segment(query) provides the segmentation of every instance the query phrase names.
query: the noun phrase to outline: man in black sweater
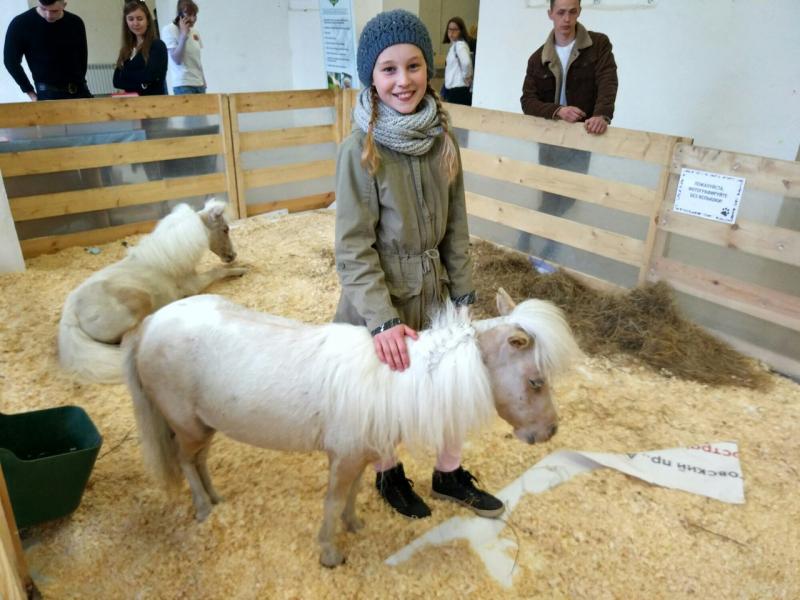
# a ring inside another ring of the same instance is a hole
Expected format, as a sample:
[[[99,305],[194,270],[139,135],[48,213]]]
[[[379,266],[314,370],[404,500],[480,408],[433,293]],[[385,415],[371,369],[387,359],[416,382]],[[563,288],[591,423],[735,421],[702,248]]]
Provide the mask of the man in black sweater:
[[[85,26],[80,16],[64,11],[66,0],[39,0],[37,6],[17,16],[11,21],[6,34],[4,49],[4,61],[5,67],[23,91],[33,100],[44,100],[92,97],[86,84],[88,53]],[[34,86],[29,80],[21,64],[24,55],[34,80]]]

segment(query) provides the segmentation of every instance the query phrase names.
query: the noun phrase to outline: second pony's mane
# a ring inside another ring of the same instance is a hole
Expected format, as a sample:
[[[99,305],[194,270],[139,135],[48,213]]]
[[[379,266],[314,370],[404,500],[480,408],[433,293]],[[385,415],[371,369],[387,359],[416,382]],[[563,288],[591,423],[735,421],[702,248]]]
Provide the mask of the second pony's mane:
[[[153,268],[177,277],[192,271],[209,244],[207,230],[200,216],[188,204],[178,204],[167,216],[160,220],[152,233],[144,238],[137,246],[131,249],[128,256]]]

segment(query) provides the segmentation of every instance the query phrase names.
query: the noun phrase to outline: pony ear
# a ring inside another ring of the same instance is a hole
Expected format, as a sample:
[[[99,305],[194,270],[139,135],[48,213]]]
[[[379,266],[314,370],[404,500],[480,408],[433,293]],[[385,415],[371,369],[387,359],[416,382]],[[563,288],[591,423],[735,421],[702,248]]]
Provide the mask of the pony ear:
[[[519,330],[513,333],[509,336],[507,340],[509,344],[513,347],[518,350],[522,350],[527,348],[533,345],[533,338],[523,331]]]
[[[223,217],[226,205],[224,202],[211,198],[205,204],[202,212],[208,215],[209,220],[212,222]]]
[[[499,315],[504,316],[510,314],[516,306],[516,304],[501,286],[496,293],[496,304]]]

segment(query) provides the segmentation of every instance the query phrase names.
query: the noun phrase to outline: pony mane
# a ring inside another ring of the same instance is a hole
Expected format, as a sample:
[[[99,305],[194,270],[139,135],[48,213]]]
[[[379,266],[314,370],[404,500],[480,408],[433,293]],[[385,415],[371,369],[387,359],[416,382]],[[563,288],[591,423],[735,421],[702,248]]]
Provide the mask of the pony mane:
[[[353,450],[366,447],[383,457],[390,457],[400,440],[412,452],[434,449],[439,452],[447,448],[459,448],[470,433],[485,425],[495,415],[494,402],[488,372],[482,360],[476,332],[471,323],[467,308],[457,309],[450,302],[433,318],[431,328],[420,333],[418,341],[408,340],[411,367],[401,372],[393,372],[377,359],[371,337],[365,329],[346,325],[332,326],[352,328],[352,333],[363,340],[344,367],[332,368],[324,384],[326,397],[325,406],[326,439],[335,447]]]
[[[152,233],[144,238],[138,245],[130,250],[128,257],[142,262],[155,269],[177,277],[193,270],[203,253],[208,247],[208,233],[200,216],[188,204],[178,204],[169,214],[159,221]]]
[[[549,380],[560,373],[564,372],[572,363],[583,355],[573,336],[570,328],[561,310],[551,302],[534,299],[528,299],[516,305],[512,312],[503,319],[518,326],[534,338],[534,360],[537,368],[545,379]]]

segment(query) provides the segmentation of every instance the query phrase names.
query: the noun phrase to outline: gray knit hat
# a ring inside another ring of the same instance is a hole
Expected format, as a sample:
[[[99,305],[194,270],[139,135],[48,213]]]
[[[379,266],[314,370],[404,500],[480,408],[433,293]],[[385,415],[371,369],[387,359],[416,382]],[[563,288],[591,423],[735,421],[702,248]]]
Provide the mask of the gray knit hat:
[[[359,40],[357,54],[357,63],[359,78],[365,87],[372,85],[372,73],[377,59],[381,52],[392,45],[406,43],[415,45],[421,50],[427,64],[428,80],[433,77],[433,50],[430,36],[426,28],[417,16],[407,11],[399,9],[379,13],[368,22],[362,30]]]

